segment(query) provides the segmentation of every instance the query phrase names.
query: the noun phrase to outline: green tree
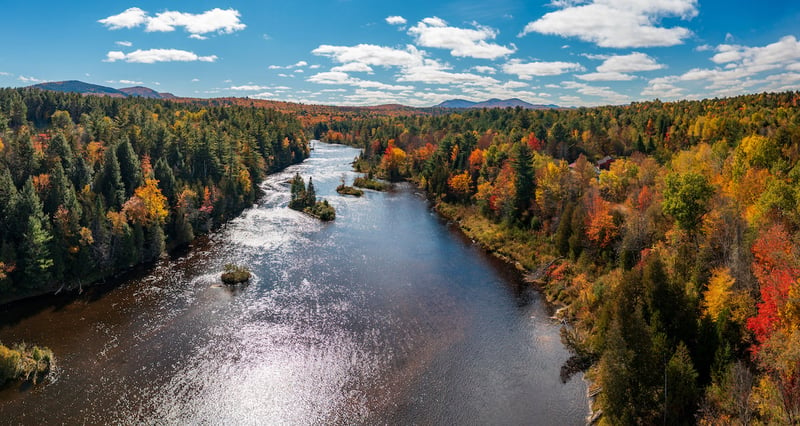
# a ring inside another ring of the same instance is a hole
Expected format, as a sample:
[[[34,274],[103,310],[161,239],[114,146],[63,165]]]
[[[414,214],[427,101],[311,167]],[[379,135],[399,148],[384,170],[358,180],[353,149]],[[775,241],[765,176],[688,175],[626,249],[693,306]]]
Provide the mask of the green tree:
[[[516,145],[513,160],[513,166],[515,173],[515,217],[521,220],[525,223],[528,218],[531,201],[535,191],[532,153],[527,144],[521,143]]]
[[[23,235],[23,241],[21,246],[22,252],[22,277],[21,281],[28,288],[40,288],[50,282],[52,278],[51,273],[54,263],[50,253],[49,244],[52,239],[52,235],[45,227],[41,218],[36,215],[32,215],[28,217],[26,229]]]
[[[125,194],[126,188],[123,182],[120,167],[115,149],[107,149],[105,155],[103,172],[98,176],[99,180],[96,182],[96,186],[104,196],[108,207],[119,210],[126,199]]]
[[[705,177],[696,173],[690,172],[683,174],[671,173],[666,176],[665,181],[664,197],[662,206],[664,213],[674,217],[680,228],[691,231],[695,230],[701,218],[708,211],[708,201],[714,193],[714,188],[710,185]]]

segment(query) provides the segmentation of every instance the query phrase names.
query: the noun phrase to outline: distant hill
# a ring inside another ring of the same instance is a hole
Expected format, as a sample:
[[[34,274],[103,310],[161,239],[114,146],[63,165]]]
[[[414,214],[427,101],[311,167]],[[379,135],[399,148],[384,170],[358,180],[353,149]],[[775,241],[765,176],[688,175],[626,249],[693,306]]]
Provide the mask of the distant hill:
[[[534,104],[529,103],[516,98],[504,100],[492,99],[481,102],[474,102],[461,99],[448,100],[437,105],[436,108],[450,108],[457,109],[480,108],[513,108],[518,106],[527,109],[550,109],[561,108],[557,105],[551,104],[550,105]]]
[[[147,98],[158,99],[164,99],[175,98],[175,96],[171,94],[167,93],[160,93],[152,89],[146,87],[140,86],[133,87],[123,88],[119,89],[119,91],[123,92],[130,96]]]
[[[160,93],[147,87],[139,86],[117,89],[105,86],[97,85],[75,80],[51,82],[41,83],[29,87],[60,92],[72,92],[87,95],[97,95],[123,98],[128,97],[139,97],[157,99],[176,99],[177,97],[170,93]]]
[[[68,80],[70,81],[49,82],[37,84],[29,87],[60,92],[72,92],[76,93],[98,95],[123,98],[128,97],[128,94],[119,90],[109,87],[97,85],[75,80]]]
[[[473,107],[477,103],[471,101],[460,99],[455,99],[451,100],[445,101],[434,107],[441,108],[445,108],[464,109]]]

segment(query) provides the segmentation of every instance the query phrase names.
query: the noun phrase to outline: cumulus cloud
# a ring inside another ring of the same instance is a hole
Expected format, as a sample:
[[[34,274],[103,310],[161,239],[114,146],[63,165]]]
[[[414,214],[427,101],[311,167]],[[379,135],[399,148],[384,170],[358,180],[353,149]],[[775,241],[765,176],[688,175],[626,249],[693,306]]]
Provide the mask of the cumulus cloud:
[[[283,66],[277,65],[272,65],[268,66],[268,69],[273,70],[278,70],[283,69],[288,70],[296,68],[300,68],[308,66],[308,62],[301,60],[294,64],[290,65]],[[309,68],[314,69],[315,67],[316,66],[312,66]]]
[[[781,67],[791,65],[800,60],[800,42],[793,36],[785,36],[776,42],[762,47],[750,47],[735,45],[723,44],[716,48],[717,53],[710,59],[717,64],[723,64],[736,62],[755,71],[762,71]]]
[[[130,47],[134,44],[132,42],[128,41],[116,41],[115,44],[125,47]]]
[[[664,68],[664,65],[658,64],[656,60],[646,54],[638,52],[634,52],[626,55],[618,55],[609,57],[605,59],[604,63],[597,67],[597,72],[606,73],[617,72],[619,73],[649,71],[658,70]]]
[[[342,46],[322,45],[312,51],[315,55],[328,57],[335,61],[343,64],[352,63],[359,63],[370,66],[380,66],[384,67],[399,66],[409,66],[421,64],[423,59],[423,54],[415,47],[411,45],[406,46],[405,50],[396,49],[382,46],[367,44],[360,44],[355,46]]]
[[[558,75],[573,71],[584,71],[585,69],[581,64],[577,63],[556,61],[554,62],[534,62],[524,63],[516,59],[510,61],[502,66],[503,73],[517,75],[520,79],[529,80],[536,76],[551,76]]]
[[[658,64],[656,60],[646,54],[638,52],[634,52],[626,55],[596,55],[584,54],[585,57],[596,60],[601,59],[605,61],[596,69],[597,72],[579,75],[575,77],[587,81],[630,81],[637,77],[627,73],[658,70],[664,68],[664,65]]]
[[[375,81],[363,80],[349,76],[347,73],[339,71],[320,72],[305,80],[313,83],[331,85],[347,85],[367,89],[389,90],[393,91],[412,90],[414,86],[393,85]]]
[[[38,83],[43,81],[43,80],[33,77],[20,75],[18,78],[21,81],[27,83]]]
[[[132,7],[119,14],[108,17],[97,21],[112,30],[127,29],[144,26],[146,32],[168,32],[175,31],[177,27],[182,27],[189,33],[191,38],[206,39],[205,35],[210,33],[227,34],[242,30],[247,26],[240,21],[240,13],[234,9],[224,9],[216,8],[197,14],[174,11],[167,11],[151,16],[145,11],[136,7]]]
[[[519,36],[521,37],[532,32],[565,37],[576,37],[584,41],[596,43],[600,47],[621,48],[667,46],[682,44],[693,33],[686,28],[678,26],[669,28],[658,25],[663,17],[678,17],[684,20],[690,19],[698,14],[697,0],[593,0],[587,3],[574,1],[559,1],[553,5],[562,9],[543,15],[539,20],[528,23]]]
[[[242,85],[240,86],[234,86],[227,88],[227,90],[242,91],[256,91],[267,90],[271,88],[267,86],[251,85]]]
[[[401,16],[390,16],[385,19],[388,24],[393,25],[405,25],[407,22],[407,20]]]
[[[681,88],[675,85],[677,78],[668,76],[669,77],[659,77],[650,80],[648,84],[641,93],[642,96],[654,98],[667,99],[679,98],[684,96],[684,89]]]
[[[628,97],[612,90],[608,87],[599,87],[572,81],[566,81],[561,84],[562,88],[575,90],[579,93],[588,96],[598,97],[610,103],[621,103],[629,101]]]
[[[354,62],[331,68],[331,71],[348,72],[360,72],[373,73],[373,69],[369,66],[362,63]]]
[[[484,74],[495,74],[497,70],[493,67],[489,66],[476,66],[472,68],[475,72],[476,72]]]
[[[589,81],[629,81],[635,79],[636,77],[632,75],[618,72],[594,72],[596,73],[591,73],[576,75],[576,77],[582,80]]]
[[[141,25],[147,22],[147,12],[137,7],[132,7],[119,14],[108,17],[97,21],[112,30],[116,30],[128,28],[133,28]]]
[[[704,96],[732,96],[748,92],[797,90],[799,83],[793,80],[795,71],[800,71],[800,42],[793,36],[786,36],[773,43],[756,47],[727,44],[721,44],[714,48],[715,54],[709,59],[717,66],[709,68],[696,67],[679,75],[668,76],[652,79],[642,93],[643,96],[666,98],[687,97],[687,87],[691,87],[693,92],[699,93],[697,87],[705,88]]]
[[[139,85],[143,85],[144,83],[140,81],[138,81],[122,79],[117,81],[113,80],[107,80],[106,83],[115,84]]]
[[[171,62],[175,61],[182,62],[192,62],[196,61],[205,62],[214,62],[219,58],[215,55],[205,56],[199,56],[193,52],[175,49],[151,49],[147,50],[137,50],[133,52],[127,53],[120,51],[109,51],[104,62],[111,62],[122,61],[132,63],[144,63],[148,64],[160,62]]]
[[[509,47],[487,42],[496,38],[498,33],[494,29],[476,24],[474,29],[468,29],[448,26],[447,22],[437,17],[432,17],[424,19],[408,30],[409,34],[415,36],[418,45],[426,47],[446,49],[450,50],[451,55],[457,57],[466,57],[482,59],[495,59],[512,54],[516,51],[516,46]]]
[[[429,84],[479,85],[493,85],[499,81],[491,77],[467,73],[460,73],[450,72],[449,68],[434,60],[427,59],[421,64],[403,68],[398,78],[398,81],[409,82],[417,82]]]

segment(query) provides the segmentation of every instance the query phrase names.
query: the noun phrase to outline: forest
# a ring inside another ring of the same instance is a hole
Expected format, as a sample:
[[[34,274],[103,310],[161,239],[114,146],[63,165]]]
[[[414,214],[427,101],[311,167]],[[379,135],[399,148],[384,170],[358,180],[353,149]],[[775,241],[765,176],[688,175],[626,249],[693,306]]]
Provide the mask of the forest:
[[[513,109],[355,111],[325,107],[281,106],[281,113],[268,103],[121,99],[20,89],[0,89],[0,301],[85,285],[155,259],[236,216],[259,197],[259,184],[267,174],[308,158],[308,137],[362,148],[355,169],[390,181],[409,180],[424,188],[440,213],[458,223],[471,238],[530,273],[566,323],[561,337],[573,355],[562,370],[565,381],[578,370],[586,373],[600,424],[797,424],[800,420],[800,129],[800,93],[759,94],[699,101],[653,102],[591,108],[535,110]],[[296,180],[296,200],[306,200],[313,185]]]
[[[800,213],[800,93],[789,92],[697,101],[635,103],[623,106],[551,110],[483,109],[424,116],[360,117],[316,123],[309,129],[315,138],[363,148],[355,168],[389,180],[412,180],[427,191],[441,213],[460,223],[465,232],[489,249],[532,272],[541,272],[540,286],[569,325],[562,330],[562,338],[574,355],[563,369],[565,378],[583,369],[592,383],[593,407],[601,424],[799,424],[800,420]]]
[[[198,235],[208,232],[253,204],[259,193],[258,185],[266,175],[306,159],[310,151],[304,129],[296,117],[267,109],[230,105],[214,106],[137,98],[125,99],[51,92],[29,89],[0,89],[0,302],[65,288],[75,288],[116,274],[138,264],[155,261],[166,251],[187,245]]]

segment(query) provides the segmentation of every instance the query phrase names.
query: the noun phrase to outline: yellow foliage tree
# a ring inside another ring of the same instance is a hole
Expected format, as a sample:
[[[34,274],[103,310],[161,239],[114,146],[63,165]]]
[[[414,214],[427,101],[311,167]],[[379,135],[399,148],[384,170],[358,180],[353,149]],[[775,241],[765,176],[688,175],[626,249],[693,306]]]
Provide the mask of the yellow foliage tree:
[[[706,290],[703,295],[704,299],[704,312],[713,319],[718,318],[719,314],[728,306],[732,295],[732,289],[735,279],[731,276],[729,268],[718,268],[713,271]]]
[[[143,186],[136,189],[133,196],[123,205],[123,210],[129,219],[138,224],[146,226],[160,225],[164,223],[168,214],[167,205],[167,200],[158,187],[158,179],[147,178]]]

